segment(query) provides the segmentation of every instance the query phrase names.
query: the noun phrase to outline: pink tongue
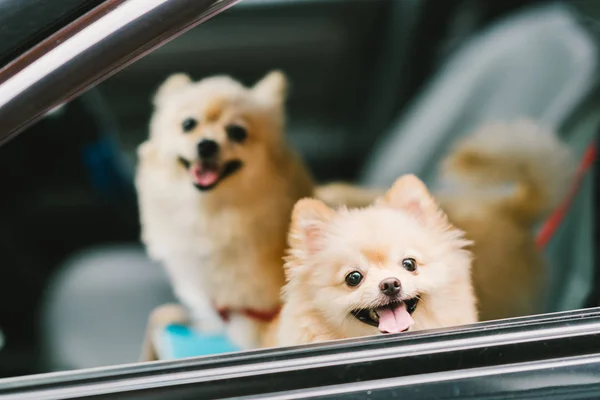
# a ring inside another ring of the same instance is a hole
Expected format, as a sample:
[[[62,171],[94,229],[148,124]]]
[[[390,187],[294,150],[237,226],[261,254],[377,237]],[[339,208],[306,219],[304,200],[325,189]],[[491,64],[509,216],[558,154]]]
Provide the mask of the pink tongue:
[[[219,176],[217,171],[208,169],[205,169],[198,165],[193,165],[190,171],[192,175],[193,182],[198,185],[203,186],[209,186],[213,184],[218,180]]]
[[[379,330],[383,333],[398,333],[407,329],[410,325],[414,324],[414,321],[408,312],[404,303],[398,305],[382,307],[375,310],[379,316]]]

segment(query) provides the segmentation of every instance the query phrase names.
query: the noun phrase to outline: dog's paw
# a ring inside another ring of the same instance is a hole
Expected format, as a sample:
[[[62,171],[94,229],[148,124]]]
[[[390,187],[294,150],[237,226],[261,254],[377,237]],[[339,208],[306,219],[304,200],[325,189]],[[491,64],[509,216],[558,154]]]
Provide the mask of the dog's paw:
[[[216,334],[221,333],[225,331],[225,325],[219,315],[215,314],[216,315],[204,315],[200,317],[195,317],[193,320],[193,327],[200,332],[207,334]]]
[[[254,349],[259,347],[259,328],[256,322],[243,315],[233,314],[230,318],[230,320],[227,325],[227,334],[231,342],[243,349]]]

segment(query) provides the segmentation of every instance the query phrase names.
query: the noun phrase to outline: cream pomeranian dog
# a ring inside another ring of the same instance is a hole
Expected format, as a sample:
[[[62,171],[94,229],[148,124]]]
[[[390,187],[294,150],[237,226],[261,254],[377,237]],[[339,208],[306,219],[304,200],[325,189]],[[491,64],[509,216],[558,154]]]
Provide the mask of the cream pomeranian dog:
[[[540,252],[535,245],[534,228],[544,215],[557,206],[566,194],[574,174],[575,164],[569,148],[559,140],[555,133],[547,131],[534,121],[524,119],[508,123],[488,123],[455,143],[441,164],[438,179],[441,184],[434,192],[436,199],[453,224],[465,232],[467,238],[474,241],[473,283],[478,299],[480,321],[529,315],[545,311],[545,289],[548,283],[546,265]],[[316,189],[316,195],[332,206],[351,204],[358,206],[367,204],[384,192],[376,189],[368,189],[341,183],[334,183]]]
[[[263,344],[265,347],[302,344],[385,333],[394,333],[467,324],[477,321],[476,303],[471,283],[471,253],[464,248],[471,243],[463,237],[463,232],[451,226],[422,182],[412,174],[398,179],[391,189],[371,207],[353,209],[341,208],[335,211],[317,199],[302,199],[294,207],[289,237],[290,248],[285,265],[287,283],[284,289],[284,305],[278,319],[273,322]]]
[[[154,98],[155,111],[151,119],[149,139],[138,147],[139,162],[136,177],[143,241],[151,258],[162,263],[169,274],[175,293],[187,310],[192,323],[201,331],[214,332],[226,328],[231,340],[243,349],[256,347],[264,327],[278,313],[280,306],[280,289],[284,282],[282,263],[291,210],[298,199],[312,194],[312,180],[297,155],[287,146],[284,136],[284,107],[286,92],[286,79],[282,73],[275,71],[268,74],[251,88],[225,76],[215,76],[194,82],[185,74],[173,74],[159,88]]]

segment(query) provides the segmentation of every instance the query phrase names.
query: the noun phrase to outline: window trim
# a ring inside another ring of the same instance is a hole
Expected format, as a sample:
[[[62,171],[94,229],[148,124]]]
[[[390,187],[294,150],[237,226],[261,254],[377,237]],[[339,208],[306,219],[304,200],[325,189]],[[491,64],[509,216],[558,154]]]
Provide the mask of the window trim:
[[[39,10],[40,2],[36,0],[8,0],[9,2],[0,3],[0,24],[5,24],[4,19],[8,17],[8,27],[3,25],[3,30],[14,31],[8,35],[13,39],[0,45],[0,67],[4,65],[50,35],[82,16],[92,9],[102,4],[106,0],[70,0],[59,5],[55,3],[48,3],[42,5],[43,9]],[[31,15],[32,9],[36,9],[34,18],[35,24],[28,22],[29,27],[15,34],[17,25],[11,25],[11,23],[22,24],[21,16]],[[10,15],[2,17],[3,10],[14,7],[17,2],[16,20],[14,15],[9,12]],[[39,16],[44,15],[43,20]],[[3,40],[6,38],[3,33]]]
[[[86,396],[110,397],[119,394],[120,398],[137,399],[187,398],[192,394],[198,398],[235,397],[270,394],[298,390],[314,393],[342,384],[352,391],[356,382],[368,382],[375,387],[382,382],[402,376],[406,384],[427,377],[452,377],[453,371],[491,368],[499,374],[503,373],[503,366],[534,362],[547,363],[560,358],[582,357],[598,353],[597,344],[600,337],[600,308],[590,309],[479,323],[459,328],[372,337],[286,348],[269,349],[179,360],[137,364],[6,379],[0,387],[0,396],[17,399],[72,398]]]
[[[438,400],[463,398],[497,400],[503,398],[541,399],[566,398],[570,395],[577,395],[578,399],[586,398],[595,400],[600,394],[600,355],[591,355],[505,365],[499,366],[457,370],[449,372],[426,374],[418,376],[399,377],[366,382],[359,382],[313,389],[275,393],[271,395],[244,396],[240,399],[262,399],[266,400],[295,399],[336,399],[343,396],[376,400],[393,398],[408,399],[418,396],[422,398],[434,398]]]
[[[242,0],[108,0],[69,25],[46,39],[0,70],[0,144],[4,144],[8,139],[21,132],[47,112],[111,76],[134,61],[197,25],[237,3]]]

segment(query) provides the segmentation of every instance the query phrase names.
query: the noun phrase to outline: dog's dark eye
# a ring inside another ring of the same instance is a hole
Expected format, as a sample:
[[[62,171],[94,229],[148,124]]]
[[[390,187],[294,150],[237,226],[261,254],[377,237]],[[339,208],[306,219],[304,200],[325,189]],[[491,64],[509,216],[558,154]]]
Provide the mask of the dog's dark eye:
[[[417,267],[417,263],[416,263],[415,259],[411,258],[406,258],[402,260],[402,267],[411,272],[415,271]]]
[[[186,118],[182,123],[182,128],[184,132],[189,132],[193,130],[197,125],[197,121],[193,118]]]
[[[245,128],[239,125],[231,124],[226,127],[226,132],[229,139],[235,142],[241,143],[242,142],[247,138],[247,132]]]
[[[353,287],[359,285],[363,278],[363,277],[361,273],[357,271],[353,271],[348,274],[345,279],[347,285],[351,287]]]

